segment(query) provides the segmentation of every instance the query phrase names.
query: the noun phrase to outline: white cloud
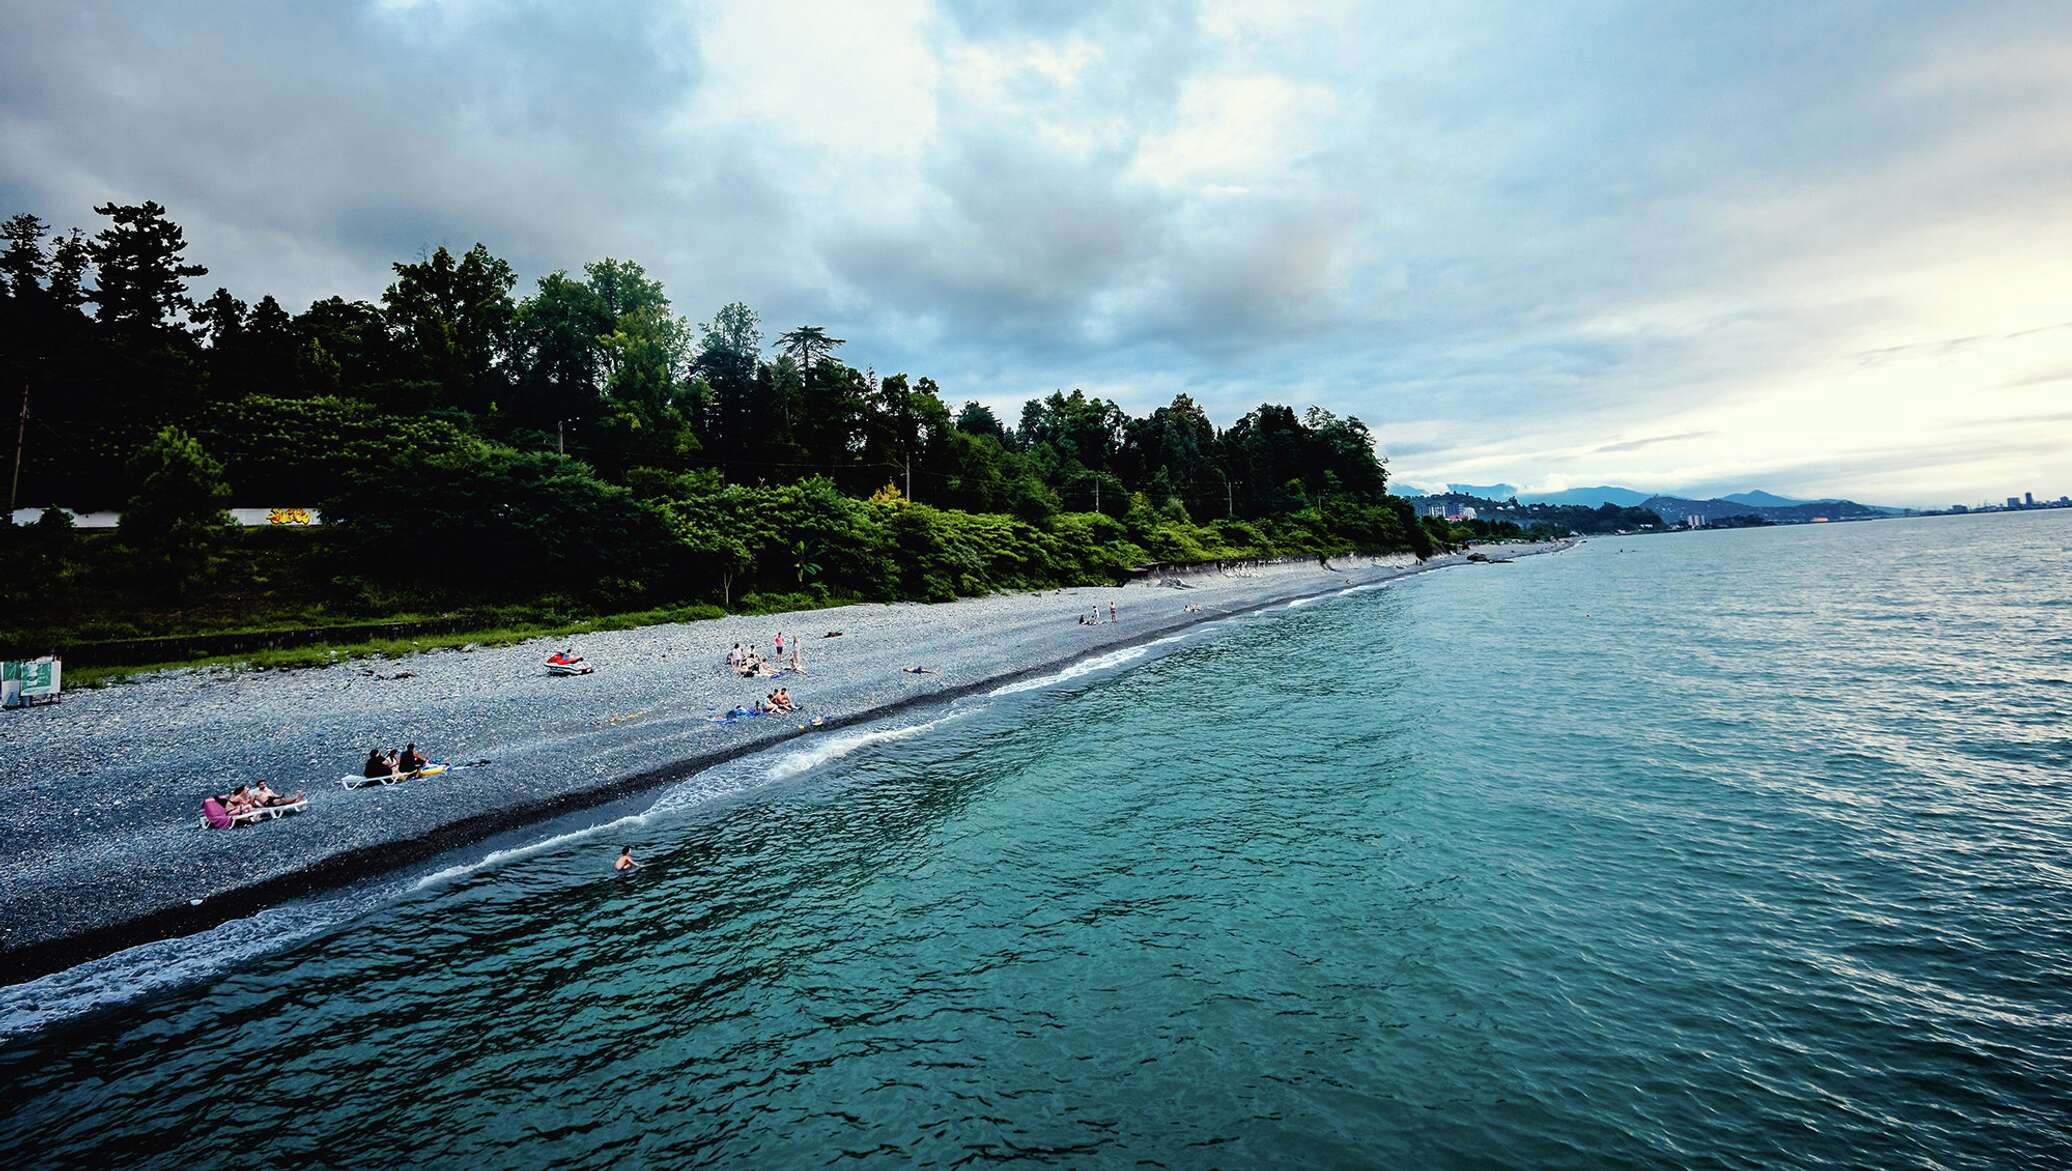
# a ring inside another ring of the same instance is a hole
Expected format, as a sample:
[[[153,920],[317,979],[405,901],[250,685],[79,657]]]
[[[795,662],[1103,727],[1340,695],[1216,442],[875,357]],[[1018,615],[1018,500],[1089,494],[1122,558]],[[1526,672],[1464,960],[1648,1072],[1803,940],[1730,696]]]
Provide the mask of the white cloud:
[[[219,1],[109,16],[88,5],[25,7],[0,55],[0,208],[86,225],[97,200],[160,198],[188,228],[195,256],[242,296],[378,295],[389,263],[430,244],[483,241],[531,275],[609,254],[643,259],[693,316],[740,297],[778,326],[813,319],[848,337],[854,360],[937,376],[949,394],[1004,403],[1058,386],[1108,387],[1138,410],[1185,389],[1227,421],[1264,399],[1322,403],[1375,425],[1404,480],[1686,487],[1714,483],[1930,503],[2072,484],[2071,335],[2062,291],[2072,287],[2071,9],[2024,5],[1921,9],[1774,8],[1730,22],[1671,8],[1641,22],[1613,9],[1528,3],[1418,9],[1337,0],[1012,6],[902,0],[866,5],[644,3],[598,9],[448,0],[309,8]]]

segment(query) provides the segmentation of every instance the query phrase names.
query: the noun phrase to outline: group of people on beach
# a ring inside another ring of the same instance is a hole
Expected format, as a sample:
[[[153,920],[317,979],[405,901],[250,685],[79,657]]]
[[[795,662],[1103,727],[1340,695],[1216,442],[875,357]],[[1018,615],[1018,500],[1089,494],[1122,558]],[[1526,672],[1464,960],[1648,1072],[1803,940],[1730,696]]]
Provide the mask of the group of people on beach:
[[[774,638],[774,654],[766,660],[756,645],[734,644],[726,656],[727,666],[741,678],[774,677],[783,669],[798,674],[807,673],[803,664],[801,640],[795,634],[791,636],[789,657],[786,656],[786,635],[779,631]]]
[[[415,745],[411,742],[400,754],[392,748],[385,756],[378,747],[371,750],[363,768],[363,776],[370,779],[414,776],[429,766],[431,762],[415,749]]]
[[[215,796],[208,799],[220,806],[222,813],[233,819],[231,824],[243,824],[233,820],[261,808],[292,805],[305,800],[303,793],[284,795],[272,790],[265,779],[261,779],[254,785],[240,784],[229,794]],[[205,800],[204,807],[205,813],[209,811]]]
[[[1092,606],[1090,615],[1083,615],[1078,620],[1078,624],[1082,626],[1095,626],[1101,624],[1100,605],[1096,603]],[[1120,621],[1115,603],[1111,601],[1108,605],[1109,616],[1108,621],[1114,623]]]

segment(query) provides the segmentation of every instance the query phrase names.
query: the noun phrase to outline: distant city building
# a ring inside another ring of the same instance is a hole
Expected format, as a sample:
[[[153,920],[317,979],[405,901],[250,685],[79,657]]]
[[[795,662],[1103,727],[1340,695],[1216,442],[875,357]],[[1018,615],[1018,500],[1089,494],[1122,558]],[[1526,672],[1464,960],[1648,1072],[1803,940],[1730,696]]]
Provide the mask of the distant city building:
[[[1683,519],[1683,526],[1689,529],[1697,529],[1703,527],[1705,522],[1703,516],[1698,514],[1688,514]]]
[[[2024,492],[2024,503],[2025,507],[2035,507],[2035,502],[2033,492]]]
[[[1953,504],[1948,511],[1953,514],[1965,514],[1970,511],[1969,507],[1963,504]]]
[[[2058,502],[2060,507],[2072,507],[2072,496],[2065,495],[2061,495]]]
[[[1465,521],[1477,518],[1477,510],[1471,506],[1462,506],[1459,511],[1458,519]]]
[[[2006,498],[2006,508],[2010,510],[2016,510],[2022,507],[2020,497],[2010,497]]]

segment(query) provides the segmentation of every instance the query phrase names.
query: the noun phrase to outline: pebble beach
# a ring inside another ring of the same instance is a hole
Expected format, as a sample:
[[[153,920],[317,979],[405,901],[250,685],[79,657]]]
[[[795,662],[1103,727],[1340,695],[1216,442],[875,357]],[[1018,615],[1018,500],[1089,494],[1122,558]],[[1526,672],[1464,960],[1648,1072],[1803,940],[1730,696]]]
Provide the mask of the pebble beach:
[[[1458,554],[1419,563],[1405,557],[1274,564],[1130,584],[972,598],[944,604],[862,604],[782,615],[744,616],[580,636],[572,645],[598,669],[588,676],[549,677],[543,659],[564,644],[552,639],[279,671],[175,670],[64,696],[58,705],[0,714],[0,787],[12,797],[0,815],[0,983],[18,982],[153,939],[190,933],[273,904],[414,863],[500,832],[670,783],[733,756],[1035,676],[1203,621],[1465,562]],[[311,798],[306,812],[225,832],[200,828],[200,799],[256,779]],[[462,767],[445,776],[347,791],[338,780],[357,771],[368,750],[406,744]],[[803,642],[805,674],[776,680],[736,678],[723,659],[735,642],[770,650],[776,632]],[[782,684],[802,707],[798,715],[719,721]],[[1558,544],[1509,547],[1500,557],[1556,550]],[[1101,625],[1078,624],[1098,608]]]

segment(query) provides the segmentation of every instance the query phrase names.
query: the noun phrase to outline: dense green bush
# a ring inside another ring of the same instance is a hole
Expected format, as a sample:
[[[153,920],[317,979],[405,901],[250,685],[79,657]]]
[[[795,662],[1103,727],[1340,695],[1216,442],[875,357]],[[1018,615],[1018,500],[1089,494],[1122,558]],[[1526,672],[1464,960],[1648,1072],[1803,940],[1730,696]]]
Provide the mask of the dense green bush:
[[[660,512],[623,487],[599,480],[579,461],[547,453],[520,452],[474,440],[446,451],[402,450],[350,470],[343,489],[323,505],[326,522],[342,532],[353,575],[494,597],[528,596],[560,591],[627,604],[656,593],[675,574],[678,549]]]

